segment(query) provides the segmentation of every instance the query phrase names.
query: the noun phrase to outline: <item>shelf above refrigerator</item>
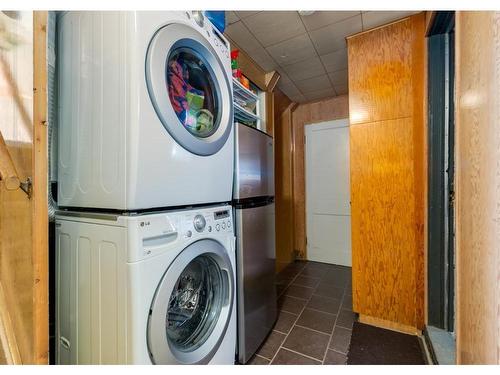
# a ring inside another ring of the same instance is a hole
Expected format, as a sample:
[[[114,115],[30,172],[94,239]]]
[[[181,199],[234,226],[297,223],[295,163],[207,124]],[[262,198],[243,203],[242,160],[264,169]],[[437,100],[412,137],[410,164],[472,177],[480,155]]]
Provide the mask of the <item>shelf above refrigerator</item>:
[[[235,102],[237,102],[236,97],[247,104],[253,103],[258,101],[259,100],[258,96],[251,91],[244,87],[237,79],[233,78],[233,90],[235,98]]]
[[[250,112],[247,110],[243,108],[235,102],[234,105],[234,118],[237,120],[245,122],[251,122],[260,120],[260,117],[255,114]]]

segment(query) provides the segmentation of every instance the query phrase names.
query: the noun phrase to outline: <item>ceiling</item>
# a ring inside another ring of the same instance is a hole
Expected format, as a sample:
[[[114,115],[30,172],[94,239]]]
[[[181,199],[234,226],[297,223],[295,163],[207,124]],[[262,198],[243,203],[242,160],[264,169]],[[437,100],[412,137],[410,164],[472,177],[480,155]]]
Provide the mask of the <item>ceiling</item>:
[[[258,64],[267,72],[275,69],[282,75],[277,86],[292,100],[300,103],[348,93],[347,67],[347,51],[345,38],[350,35],[382,25],[418,12],[410,11],[315,11],[312,15],[302,16],[296,11],[226,11],[226,34]]]

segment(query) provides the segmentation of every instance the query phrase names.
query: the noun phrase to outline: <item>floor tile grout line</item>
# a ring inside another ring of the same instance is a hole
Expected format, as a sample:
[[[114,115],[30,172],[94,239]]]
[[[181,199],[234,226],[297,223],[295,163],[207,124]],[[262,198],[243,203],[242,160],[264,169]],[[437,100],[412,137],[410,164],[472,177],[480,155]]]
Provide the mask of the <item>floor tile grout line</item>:
[[[289,331],[285,336],[285,337],[278,348],[273,357],[269,363],[270,366],[282,347],[283,344],[286,340],[293,329],[294,326],[296,322],[300,317],[300,315],[307,304],[309,300],[307,300],[304,306],[304,307],[298,315],[291,327]],[[307,263],[304,264],[304,265],[296,275],[287,286],[282,293],[283,294],[286,290],[293,282],[304,269]]]
[[[297,317],[277,350],[269,364],[270,366],[281,349],[287,350],[314,360],[319,361],[323,366],[328,350],[333,350],[329,348],[337,323],[342,307],[346,295],[347,283],[343,287],[343,292],[337,312],[336,316],[332,331],[329,335],[323,332],[319,331],[303,326],[297,324],[297,322],[315,293],[314,292],[308,299],[287,295],[290,297],[306,301],[304,306],[297,315]],[[290,349],[283,346],[295,326],[306,329],[308,329],[315,332],[330,336],[323,357],[322,361],[296,351]],[[306,263],[291,280],[286,286],[283,291],[279,296],[279,298],[283,296],[286,291],[302,273],[309,263]],[[316,290],[322,280],[329,272],[325,272],[320,278],[320,282],[315,288],[307,287]],[[318,295],[315,296],[322,298],[328,298],[337,300],[339,299]],[[296,314],[285,310],[280,310],[292,314]],[[334,350],[335,352],[345,355],[348,353],[344,354]],[[321,312],[320,310],[312,309],[313,310]],[[284,334],[279,331],[275,331],[280,333]],[[330,313],[324,312],[330,314]]]
[[[286,335],[284,339],[281,343],[274,356],[270,364],[272,363],[279,352],[281,348],[287,349],[283,347],[283,345],[286,341],[288,337],[293,330],[293,329],[304,310],[311,298],[310,296],[309,298],[304,305],[304,306],[298,315],[291,327],[289,331]]]
[[[336,315],[338,314],[328,312],[321,310],[309,307],[306,306],[307,309],[312,310],[316,312],[318,312],[330,315]]]
[[[288,337],[288,335],[292,332],[293,328],[297,326],[302,327],[307,329],[307,327],[304,327],[297,324],[297,323],[300,318],[300,317],[306,308],[311,299],[314,294],[314,292],[313,292],[305,304],[294,323],[293,324],[289,332],[281,344],[277,351],[275,357],[281,348],[286,349],[288,348],[284,347],[283,346],[283,345]],[[329,341],[330,343],[331,337],[333,333],[333,328],[332,333],[331,332]],[[327,273],[326,273],[319,279],[321,280]],[[324,363],[324,358],[321,362],[322,366]],[[338,318],[338,316],[337,315],[335,322]],[[313,289],[316,291],[317,287]],[[327,349],[328,349],[329,343],[327,345]],[[343,300],[341,298],[341,304]],[[305,267],[301,270],[303,271]],[[319,332],[323,334],[325,333],[321,332]],[[299,352],[296,353],[300,354]],[[335,323],[334,325],[335,328]],[[311,330],[314,331],[316,330]],[[320,331],[315,331],[318,332]]]
[[[286,347],[282,347],[282,349],[292,352],[301,356],[305,357],[309,359],[311,359],[322,364],[321,360],[320,360],[316,358],[305,354],[288,348]],[[281,347],[280,348],[281,350]]]
[[[346,353],[343,353],[335,349],[328,348],[330,349],[327,349],[336,353],[341,354],[345,356],[346,356]]]
[[[281,297],[286,290],[291,285],[304,269],[306,265],[306,263],[300,270],[291,280],[286,286],[283,290],[278,297],[278,298]]]
[[[269,361],[271,360],[269,358],[259,354],[255,354],[256,357],[259,357]]]
[[[345,287],[343,293],[341,300],[340,298],[340,304],[338,310],[337,309],[337,314],[332,332],[329,339],[326,349],[323,356],[322,364],[323,366],[326,359],[326,356],[328,352],[331,342],[333,338],[333,334],[337,325],[337,321],[338,321],[342,305],[344,301],[345,295]]]
[[[328,333],[321,331],[305,326],[304,326],[300,324],[295,324],[294,326],[302,328],[308,330],[325,335],[326,336],[330,336],[331,334],[332,333]]]

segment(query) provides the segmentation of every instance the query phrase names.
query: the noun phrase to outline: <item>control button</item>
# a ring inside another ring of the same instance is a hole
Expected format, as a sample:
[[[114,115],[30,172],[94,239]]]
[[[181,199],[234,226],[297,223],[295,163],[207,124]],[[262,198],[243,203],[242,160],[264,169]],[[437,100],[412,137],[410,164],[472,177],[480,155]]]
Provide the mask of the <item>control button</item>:
[[[204,25],[204,16],[202,12],[200,11],[193,11],[192,14],[195,21],[198,25],[198,26],[203,27]]]
[[[226,225],[225,222],[222,222],[222,229],[226,229]]]
[[[188,237],[188,238],[192,236],[192,231],[190,230],[189,229],[186,233],[186,237]]]
[[[206,225],[206,221],[204,217],[203,216],[198,214],[199,215],[196,215],[193,221],[194,228],[195,228],[197,232],[202,232],[204,229]]]
[[[211,232],[212,230],[212,226],[208,226],[208,232]]]
[[[216,224],[216,230],[219,231],[220,231],[220,224]]]
[[[231,223],[229,220],[227,223],[227,227],[230,228],[231,227]]]

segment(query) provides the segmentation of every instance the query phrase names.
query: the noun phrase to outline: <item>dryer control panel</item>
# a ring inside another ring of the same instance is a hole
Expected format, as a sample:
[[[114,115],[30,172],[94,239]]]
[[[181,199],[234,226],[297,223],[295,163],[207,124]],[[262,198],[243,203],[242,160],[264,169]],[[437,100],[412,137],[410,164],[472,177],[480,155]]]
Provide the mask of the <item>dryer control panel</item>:
[[[193,24],[205,30],[204,32],[214,47],[220,51],[225,58],[230,59],[230,49],[228,40],[224,37],[203,13],[202,11],[189,11],[185,13],[188,19],[192,21]]]

